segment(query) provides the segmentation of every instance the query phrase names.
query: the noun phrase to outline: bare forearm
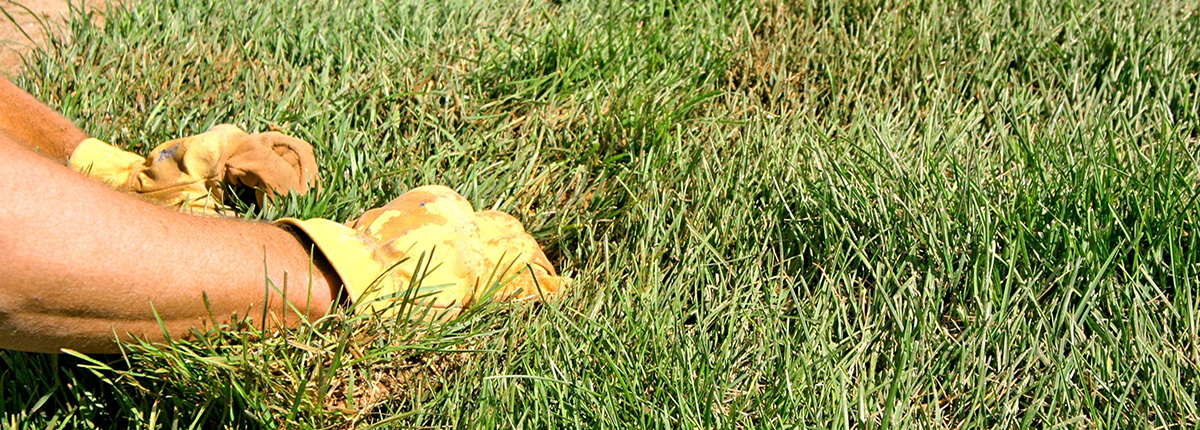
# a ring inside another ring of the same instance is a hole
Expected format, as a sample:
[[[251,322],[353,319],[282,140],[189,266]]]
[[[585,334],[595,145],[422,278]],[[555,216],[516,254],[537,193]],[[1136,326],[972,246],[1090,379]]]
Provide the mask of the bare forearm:
[[[6,137],[10,140],[58,163],[65,164],[77,145],[88,137],[86,133],[58,113],[47,107],[18,87],[0,76],[0,137]]]
[[[272,225],[190,216],[163,209],[108,189],[0,138],[0,205],[0,348],[53,352],[63,347],[92,352],[113,351],[113,334],[162,339],[156,313],[174,337],[211,320],[210,311],[219,324],[238,316],[260,320],[266,307],[270,325],[298,321],[291,307],[311,318],[325,314],[331,303],[331,281],[319,268],[310,267],[308,249],[289,233]],[[267,278],[275,288],[267,288]],[[292,305],[285,306],[284,295]]]

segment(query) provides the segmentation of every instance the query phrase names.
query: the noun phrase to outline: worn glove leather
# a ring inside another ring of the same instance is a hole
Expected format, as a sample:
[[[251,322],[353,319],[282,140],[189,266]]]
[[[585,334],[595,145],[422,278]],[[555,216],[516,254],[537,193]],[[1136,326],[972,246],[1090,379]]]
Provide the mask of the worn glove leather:
[[[119,191],[136,194],[153,201],[187,212],[203,214],[217,214],[228,210],[224,203],[224,191],[222,183],[253,188],[259,204],[277,194],[292,192],[303,194],[318,185],[317,168],[311,145],[304,141],[275,132],[248,134],[234,125],[219,125],[202,134],[169,141],[158,146],[145,158],[114,147],[96,139],[87,139],[76,148],[69,160],[69,167]]]
[[[287,218],[276,221],[280,225],[294,227],[308,236],[339,275],[346,291],[358,310],[422,320],[449,320],[476,302],[489,299],[534,301],[548,299],[569,285],[569,279],[558,276],[540,247],[515,218],[499,211],[475,212],[467,200],[449,188],[441,186],[427,186],[414,189],[344,225],[325,219],[302,220]]]

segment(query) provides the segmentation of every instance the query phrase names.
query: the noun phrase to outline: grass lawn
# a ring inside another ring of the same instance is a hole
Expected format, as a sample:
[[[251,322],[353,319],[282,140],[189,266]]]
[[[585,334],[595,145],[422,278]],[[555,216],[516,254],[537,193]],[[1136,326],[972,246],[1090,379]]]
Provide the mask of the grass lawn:
[[[130,345],[118,356],[44,355],[0,351],[0,411],[5,426],[88,428],[442,428],[1196,428],[1200,417],[1200,7],[1189,1],[913,1],[322,0],[312,1],[142,1],[109,13],[103,29],[74,19],[70,44],[56,43],[33,57],[17,83],[101,138],[142,153],[160,142],[230,121],[255,132],[275,127],[315,143],[325,191],[267,208],[243,207],[245,218],[318,217],[345,220],[422,184],[449,184],[480,208],[500,208],[520,218],[575,285],[561,300],[542,306],[485,305],[446,325],[334,315],[284,333],[257,331],[254,321],[169,345]]]

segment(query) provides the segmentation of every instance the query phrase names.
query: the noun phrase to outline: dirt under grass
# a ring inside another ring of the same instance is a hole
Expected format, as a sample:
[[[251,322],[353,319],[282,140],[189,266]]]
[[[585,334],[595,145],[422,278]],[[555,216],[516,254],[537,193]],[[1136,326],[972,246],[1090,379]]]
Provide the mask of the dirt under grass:
[[[64,27],[70,16],[72,7],[78,10],[100,12],[104,10],[111,4],[120,4],[115,0],[90,0],[80,1],[58,0],[0,0],[0,7],[6,14],[0,14],[0,74],[11,76],[19,73],[24,64],[23,56],[39,46],[43,46],[52,35],[65,36]]]

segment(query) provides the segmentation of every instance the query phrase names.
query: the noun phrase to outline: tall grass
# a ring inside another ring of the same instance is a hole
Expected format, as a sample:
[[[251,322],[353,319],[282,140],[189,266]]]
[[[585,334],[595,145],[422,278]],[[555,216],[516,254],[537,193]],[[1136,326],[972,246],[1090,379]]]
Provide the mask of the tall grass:
[[[445,327],[335,315],[285,333],[259,333],[251,323],[168,345],[130,344],[123,356],[56,356],[0,352],[0,414],[18,427],[331,427],[862,428],[1179,428],[1200,425],[1200,315],[1200,117],[1200,15],[1192,2],[1108,1],[827,1],[389,1],[239,2],[143,2],[109,14],[102,30],[83,19],[72,21],[72,44],[58,43],[33,56],[19,83],[99,137],[138,151],[221,122],[284,130],[315,143],[326,192],[265,208],[243,207],[246,218],[307,217],[350,218],[419,184],[447,183],[482,208],[501,208],[521,218],[575,285],[563,299],[543,306],[488,305]]]

